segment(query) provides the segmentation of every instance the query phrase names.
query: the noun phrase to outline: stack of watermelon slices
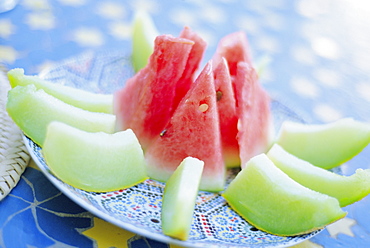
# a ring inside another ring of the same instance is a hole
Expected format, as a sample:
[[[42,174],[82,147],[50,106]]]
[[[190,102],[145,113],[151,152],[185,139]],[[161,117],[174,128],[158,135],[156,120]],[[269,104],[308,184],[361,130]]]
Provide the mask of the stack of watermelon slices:
[[[204,161],[204,168],[200,188],[202,190],[215,192],[224,190],[225,184],[226,167],[244,166],[251,157],[267,150],[270,146],[272,121],[270,110],[270,100],[269,96],[259,83],[257,74],[252,65],[247,39],[245,33],[238,32],[227,35],[220,42],[214,56],[204,67],[198,75],[196,75],[206,48],[206,42],[197,34],[186,26],[178,38],[170,35],[161,35],[156,38],[153,53],[149,59],[147,66],[127,81],[125,86],[114,94],[114,110],[117,117],[117,130],[123,130],[130,128],[135,132],[145,152],[148,173],[151,178],[161,181],[166,181],[185,157],[192,156]]]

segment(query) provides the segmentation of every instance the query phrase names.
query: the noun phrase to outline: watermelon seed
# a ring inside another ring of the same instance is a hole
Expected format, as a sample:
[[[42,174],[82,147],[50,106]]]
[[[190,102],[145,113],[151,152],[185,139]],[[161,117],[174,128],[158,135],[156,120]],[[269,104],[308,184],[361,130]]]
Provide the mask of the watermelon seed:
[[[163,131],[161,131],[160,135],[159,133],[160,137],[163,137],[167,131],[165,128]]]
[[[217,101],[220,101],[222,99],[223,93],[221,91],[217,91],[216,93],[216,97]]]
[[[209,106],[207,105],[209,104],[204,103],[200,105],[199,106],[199,111],[203,112],[207,111]]]
[[[151,218],[153,219],[149,219],[154,223],[158,223],[161,222],[157,219]]]

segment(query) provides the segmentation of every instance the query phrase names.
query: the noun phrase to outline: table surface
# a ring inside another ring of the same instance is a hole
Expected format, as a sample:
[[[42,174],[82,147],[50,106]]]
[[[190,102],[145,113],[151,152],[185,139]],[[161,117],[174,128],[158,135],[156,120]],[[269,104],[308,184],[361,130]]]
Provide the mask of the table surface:
[[[24,68],[26,74],[36,74],[54,64],[84,52],[105,50],[130,51],[130,27],[134,11],[139,8],[147,10],[151,14],[159,32],[177,35],[186,24],[203,36],[208,43],[205,61],[211,57],[220,38],[229,33],[241,30],[246,31],[255,61],[268,56],[271,60],[261,80],[263,85],[271,95],[283,100],[298,110],[313,123],[325,123],[344,117],[351,117],[366,122],[370,121],[370,39],[370,4],[366,1],[324,0],[277,1],[227,0],[214,0],[194,1],[190,0],[160,1],[140,0],[124,1],[60,0],[56,1],[42,0],[21,0],[13,10],[0,14],[0,61],[10,69],[18,67]],[[170,247],[165,244],[139,236],[116,227],[94,216],[71,201],[52,185],[31,161],[18,184],[0,204],[0,247]],[[370,197],[366,198],[344,209],[349,212],[346,218],[330,226],[300,247],[367,247],[370,243]],[[341,167],[343,174],[350,175],[358,168],[370,168],[370,148],[366,147],[364,151]]]

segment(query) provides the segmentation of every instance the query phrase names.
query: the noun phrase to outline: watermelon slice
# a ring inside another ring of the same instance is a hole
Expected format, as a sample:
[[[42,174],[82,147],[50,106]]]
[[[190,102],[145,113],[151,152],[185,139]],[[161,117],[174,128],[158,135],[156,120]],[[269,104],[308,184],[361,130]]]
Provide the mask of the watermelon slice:
[[[256,72],[252,66],[246,62],[239,62],[237,66],[237,72],[235,80],[235,84],[237,105],[237,114],[239,118],[238,125],[238,133],[237,137],[240,151],[241,167],[243,168],[249,159],[256,155],[267,151],[271,144],[274,131],[273,132],[272,117],[270,111],[270,98],[268,94],[261,86],[258,81],[258,77]]]
[[[173,108],[175,109],[179,103],[185,95],[190,88],[195,79],[195,74],[199,67],[207,46],[207,44],[196,32],[192,31],[189,27],[185,27],[180,34],[179,37],[191,40],[195,43],[194,44],[190,52],[184,72],[181,78],[177,83],[176,90],[176,95],[174,100],[174,104]]]
[[[222,38],[219,42],[214,57],[216,64],[223,56],[227,61],[231,77],[235,77],[237,73],[237,64],[241,61],[248,62],[250,65],[252,60],[251,55],[249,44],[245,32],[239,31],[240,32],[235,32],[227,35]]]
[[[174,37],[170,35],[160,35],[155,39],[154,52],[150,57],[147,66],[145,67],[127,81],[125,87],[119,90],[114,93],[114,112],[117,117],[117,130],[124,130],[130,127],[137,136],[144,150],[154,138],[158,136],[168,122],[174,111],[173,102],[176,92],[176,84],[182,76],[188,62],[188,57],[195,42],[187,39]]]
[[[209,61],[179,105],[170,121],[161,134],[150,146],[147,150],[145,154],[147,162],[147,170],[149,176],[160,181],[166,181],[185,157],[191,156],[204,161],[204,168],[200,186],[200,190],[213,191],[219,191],[224,189],[225,181],[225,166],[223,161],[219,122],[212,66]]]
[[[237,126],[238,118],[236,112],[236,103],[227,62],[223,57],[216,66],[213,71],[214,75],[214,80],[217,100],[217,104],[220,123],[220,128],[223,152],[224,160],[227,167],[235,167],[240,166],[239,149],[237,138],[238,131]]]

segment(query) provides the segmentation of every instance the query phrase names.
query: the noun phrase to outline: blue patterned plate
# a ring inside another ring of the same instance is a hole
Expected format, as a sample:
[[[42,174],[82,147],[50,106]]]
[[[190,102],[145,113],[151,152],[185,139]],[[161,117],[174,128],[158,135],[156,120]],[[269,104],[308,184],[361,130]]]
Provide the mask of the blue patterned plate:
[[[288,247],[315,236],[319,231],[313,232],[309,234],[291,237],[280,237],[265,233],[252,226],[230,208],[219,193],[200,192],[197,198],[190,237],[186,242],[173,239],[162,234],[160,216],[162,195],[165,184],[149,179],[140,184],[130,188],[106,193],[87,192],[70,186],[61,181],[52,174],[42,155],[42,149],[28,138],[24,137],[25,144],[35,162],[50,181],[67,196],[82,207],[103,219],[129,231],[166,243],[172,243],[183,246],[196,247]],[[95,92],[110,93],[123,86],[125,82],[133,73],[129,57],[122,54],[90,53],[65,62],[41,74],[47,80]],[[282,121],[288,119],[303,121],[300,116],[279,101],[273,101],[271,106],[274,114],[276,128],[279,127]],[[228,170],[228,180],[231,180],[238,170]]]

